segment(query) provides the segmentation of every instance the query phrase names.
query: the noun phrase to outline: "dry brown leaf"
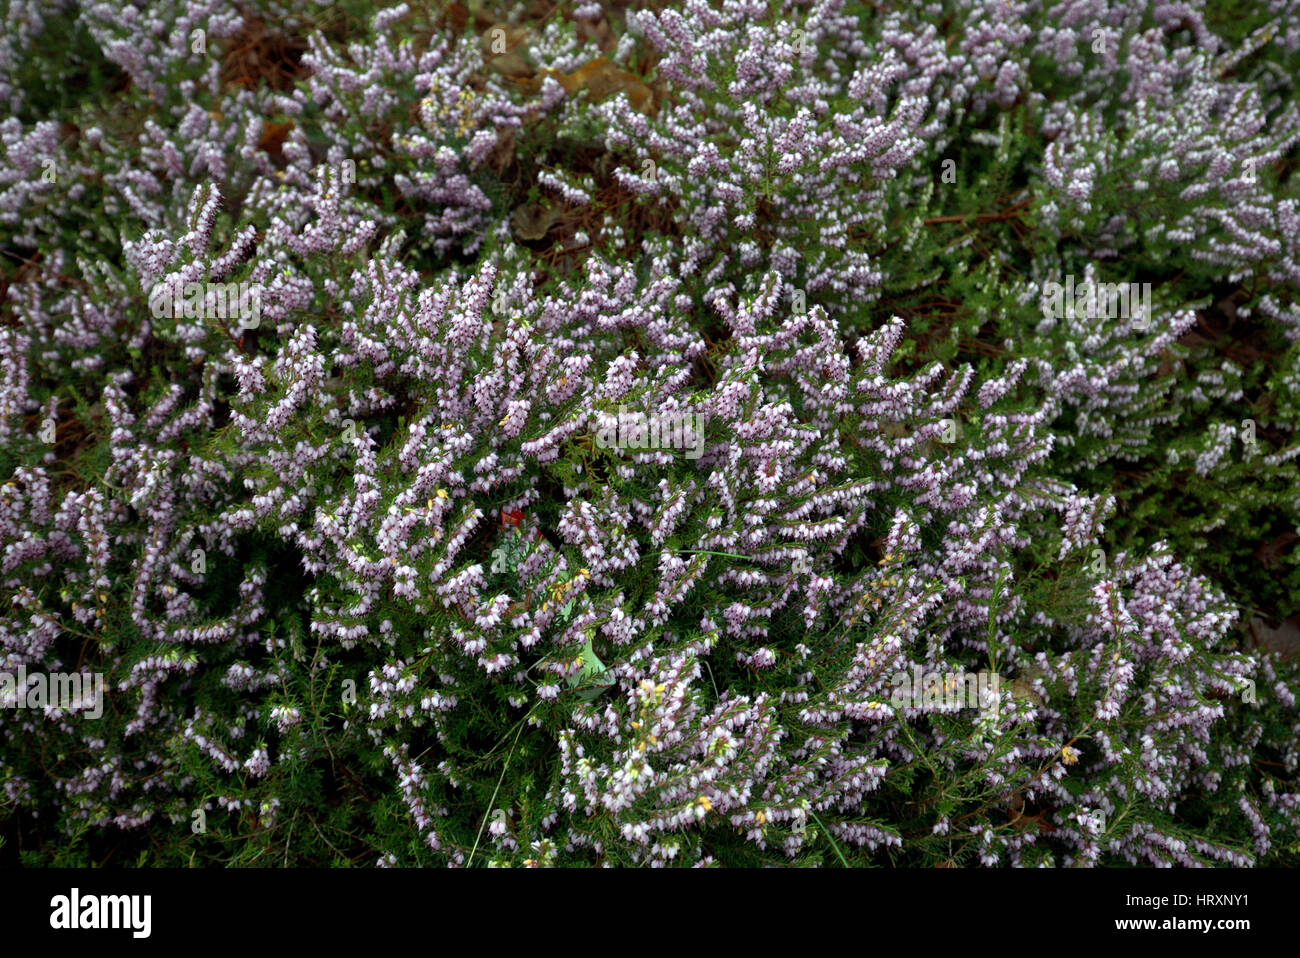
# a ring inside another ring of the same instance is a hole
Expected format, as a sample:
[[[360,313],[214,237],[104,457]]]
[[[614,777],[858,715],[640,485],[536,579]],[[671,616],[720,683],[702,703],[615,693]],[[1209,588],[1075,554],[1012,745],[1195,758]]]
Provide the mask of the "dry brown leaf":
[[[644,114],[651,113],[653,94],[649,87],[631,74],[621,70],[605,57],[598,57],[581,66],[576,71],[567,74],[551,69],[546,70],[546,75],[553,77],[571,95],[580,90],[586,90],[591,101],[598,102],[622,92],[626,93],[633,108]]]
[[[1044,705],[1044,700],[1028,680],[1022,677],[1015,677],[1009,684],[1009,688],[1013,697],[1022,700],[1026,700],[1037,706]]]
[[[1045,819],[1048,809],[1043,809],[1033,814],[1026,814],[1024,798],[1017,792],[1012,797],[1008,804],[1009,818],[1009,824],[1021,830],[1034,826],[1039,832],[1050,833],[1057,831],[1056,827]]]
[[[579,33],[594,44],[603,52],[608,53],[617,47],[617,40],[607,20],[602,16],[598,21],[584,20],[577,20],[576,25]]]
[[[546,208],[536,203],[528,203],[516,208],[512,216],[512,222],[515,234],[519,239],[532,241],[543,239],[551,227],[561,218],[562,214],[555,210]]]
[[[270,155],[273,159],[278,160],[282,159],[282,148],[283,144],[293,129],[294,125],[292,121],[281,123],[276,123],[265,121],[263,125],[262,133],[257,146]]]
[[[499,132],[497,142],[491,155],[491,165],[502,176],[513,160],[515,135],[514,130],[509,127]]]
[[[488,62],[488,68],[504,76],[511,78],[531,78],[535,76],[536,72],[535,68],[529,64],[519,50],[515,49],[495,57]]]

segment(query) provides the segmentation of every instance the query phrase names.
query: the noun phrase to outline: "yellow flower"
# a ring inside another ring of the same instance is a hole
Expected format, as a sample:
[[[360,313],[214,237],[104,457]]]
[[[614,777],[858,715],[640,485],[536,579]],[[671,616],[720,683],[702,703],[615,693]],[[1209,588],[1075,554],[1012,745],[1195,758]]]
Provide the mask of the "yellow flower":
[[[1064,764],[1068,765],[1072,765],[1077,762],[1079,753],[1074,749],[1068,746],[1063,746],[1060,753]]]
[[[712,810],[712,804],[710,800],[707,796],[700,796],[697,800],[697,802],[706,812]]]
[[[447,490],[439,488],[436,492],[436,497],[440,499],[447,499],[448,495]]]
[[[765,824],[766,820],[766,814],[762,811],[756,812],[756,820],[759,825]]]

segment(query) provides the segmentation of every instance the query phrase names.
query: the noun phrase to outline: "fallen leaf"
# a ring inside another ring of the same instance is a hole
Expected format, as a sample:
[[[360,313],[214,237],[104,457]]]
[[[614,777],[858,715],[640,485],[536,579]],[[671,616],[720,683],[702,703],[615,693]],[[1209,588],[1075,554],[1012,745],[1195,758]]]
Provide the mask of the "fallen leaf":
[[[543,239],[552,226],[562,217],[561,213],[553,209],[543,207],[536,203],[528,203],[516,208],[512,216],[512,223],[515,234],[521,240],[535,241]]]
[[[1024,814],[1025,804],[1023,798],[1017,792],[1009,803],[1009,823],[1018,829],[1023,830],[1032,826],[1042,833],[1051,833],[1057,831],[1056,827],[1043,818],[1049,810],[1043,809],[1033,814]]]
[[[535,68],[529,64],[518,49],[508,51],[491,59],[488,63],[488,68],[506,77],[514,79],[518,78],[529,79],[533,78],[536,73]]]
[[[294,127],[293,122],[277,123],[266,121],[263,123],[262,134],[258,143],[258,148],[264,151],[277,161],[283,158],[282,147]]]
[[[1030,681],[1022,677],[1015,677],[1009,684],[1009,690],[1014,698],[1024,701],[1028,701],[1037,706],[1041,706],[1045,703],[1041,695],[1035,690]]]
[[[576,25],[580,34],[593,43],[603,52],[607,53],[616,48],[617,40],[606,18],[601,14],[597,20],[577,20]]]
[[[621,70],[605,57],[598,57],[581,66],[578,70],[567,74],[551,69],[545,70],[545,75],[552,77],[571,95],[585,89],[591,102],[598,102],[622,92],[626,93],[634,109],[644,114],[651,113],[653,95],[650,87],[631,74]]]

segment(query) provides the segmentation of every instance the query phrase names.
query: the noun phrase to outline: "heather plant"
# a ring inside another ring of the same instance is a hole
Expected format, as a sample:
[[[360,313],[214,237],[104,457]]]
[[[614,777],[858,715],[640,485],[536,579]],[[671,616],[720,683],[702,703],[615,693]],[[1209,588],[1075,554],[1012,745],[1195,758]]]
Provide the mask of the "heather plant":
[[[919,7],[727,0],[657,9],[326,4],[8,4],[0,86],[15,115],[0,124],[0,222],[5,230],[0,364],[1,670],[90,670],[107,675],[107,708],[0,709],[0,821],[30,863],[477,865],[1191,865],[1292,863],[1300,846],[1295,662],[1249,641],[1248,621],[1295,613],[1295,197],[1297,9],[1275,2],[1267,25],[1200,5],[940,3]],[[1048,309],[1051,282],[1152,286],[1149,314]],[[980,710],[945,701],[946,677],[983,672],[1001,679]],[[257,290],[255,320],[186,293],[229,283]],[[115,78],[74,99],[53,98],[39,85],[74,76]],[[625,409],[677,431],[622,431]],[[942,677],[902,700],[898,676]]]

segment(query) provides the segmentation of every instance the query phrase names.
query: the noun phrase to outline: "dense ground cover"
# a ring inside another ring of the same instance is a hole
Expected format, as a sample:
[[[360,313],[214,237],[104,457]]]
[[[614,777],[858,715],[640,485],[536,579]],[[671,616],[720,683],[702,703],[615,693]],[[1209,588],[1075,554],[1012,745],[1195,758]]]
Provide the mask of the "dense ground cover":
[[[0,708],[0,857],[35,864],[960,865],[1295,864],[1300,853],[1300,640],[1300,187],[1300,3],[733,0],[675,3],[370,3],[0,1],[0,373],[0,672],[99,672],[108,682],[100,707]],[[992,708],[898,699],[899,676],[995,675]],[[255,316],[193,295],[194,283],[252,289]],[[621,410],[677,424],[672,440],[640,438]]]

